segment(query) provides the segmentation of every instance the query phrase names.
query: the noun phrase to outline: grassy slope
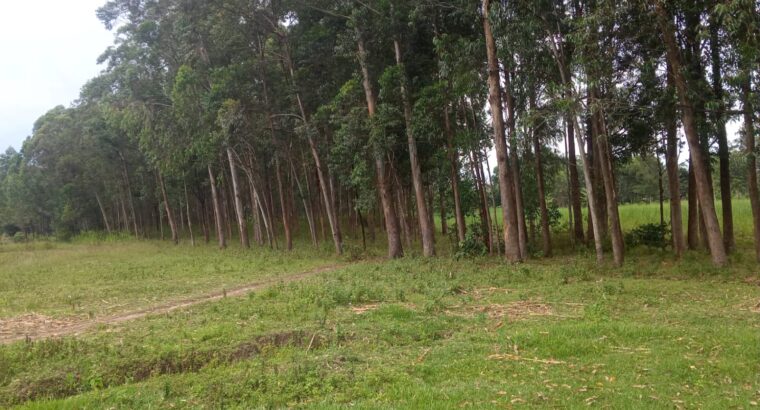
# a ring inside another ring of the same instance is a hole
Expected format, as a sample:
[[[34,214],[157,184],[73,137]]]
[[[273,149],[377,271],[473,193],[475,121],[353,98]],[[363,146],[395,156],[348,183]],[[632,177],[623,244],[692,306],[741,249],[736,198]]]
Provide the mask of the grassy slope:
[[[512,268],[488,259],[466,261],[409,259],[384,263],[363,263],[299,283],[278,286],[250,297],[208,304],[76,338],[0,347],[0,405],[26,402],[29,408],[121,407],[126,408],[301,406],[336,407],[353,404],[359,407],[448,407],[523,404],[543,406],[602,404],[618,408],[701,406],[708,408],[743,406],[760,399],[760,314],[752,311],[758,302],[758,286],[738,279],[751,273],[751,266],[738,263],[729,271],[700,270],[708,260],[701,255],[690,255],[684,263],[692,273],[683,275],[662,255],[639,255],[626,271],[598,271],[586,257],[569,257],[552,263],[536,261]],[[513,303],[524,301],[551,309],[548,316],[534,315]],[[359,315],[352,308],[371,304],[371,309]]]
[[[677,264],[665,251],[630,249],[623,269],[597,268],[589,251],[509,267],[491,258],[456,261],[446,257],[430,260],[410,258],[389,262],[365,262],[301,282],[277,286],[246,298],[228,299],[96,331],[74,338],[0,346],[0,407],[20,404],[29,408],[317,407],[328,408],[351,406],[362,408],[415,407],[569,406],[604,405],[616,408],[661,407],[743,408],[760,401],[760,289],[753,257],[743,244],[727,270],[712,269],[707,255],[692,252]],[[79,295],[76,312],[102,312],[194,293],[202,287],[216,288],[330,262],[329,252],[299,251],[290,256],[267,251],[243,251],[128,242],[108,245],[43,245],[36,250],[0,246],[0,302],[5,315],[31,310],[65,317],[73,311],[66,294]],[[624,220],[634,220],[638,211],[645,222],[657,217],[657,204],[623,207]],[[737,231],[746,238],[750,227],[737,216]]]
[[[45,242],[31,245],[0,245],[0,318],[31,312],[58,317],[72,315],[100,315],[132,310],[159,302],[212,292],[289,272],[297,272],[334,263],[332,254],[302,250],[288,255],[267,250],[242,251],[234,248],[221,252],[213,246],[185,246],[175,247],[157,242],[123,242],[100,244],[65,244]]]

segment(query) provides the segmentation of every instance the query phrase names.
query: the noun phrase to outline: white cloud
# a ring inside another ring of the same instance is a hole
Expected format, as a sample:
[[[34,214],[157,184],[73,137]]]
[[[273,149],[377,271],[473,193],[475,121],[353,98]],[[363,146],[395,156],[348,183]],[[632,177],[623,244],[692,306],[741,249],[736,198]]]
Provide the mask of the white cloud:
[[[56,105],[68,105],[78,97],[80,88],[89,79],[98,74],[102,67],[97,66],[96,59],[112,42],[113,35],[105,29],[95,15],[95,10],[103,4],[105,0],[27,0],[23,1],[5,1],[0,8],[0,54],[2,58],[0,65],[0,151],[9,146],[19,149],[23,141],[30,133],[35,120]]]

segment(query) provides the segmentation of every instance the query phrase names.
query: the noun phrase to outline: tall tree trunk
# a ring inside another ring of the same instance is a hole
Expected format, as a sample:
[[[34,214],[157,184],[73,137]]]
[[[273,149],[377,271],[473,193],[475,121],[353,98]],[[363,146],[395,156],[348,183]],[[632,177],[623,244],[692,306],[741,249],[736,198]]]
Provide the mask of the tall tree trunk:
[[[714,115],[714,120],[719,149],[718,153],[719,159],[720,181],[721,200],[722,204],[723,240],[727,252],[731,251],[735,245],[732,202],[729,149],[726,128],[724,93],[722,82],[722,66],[720,52],[719,35],[717,22],[712,18],[710,22],[710,39],[712,70],[712,84],[714,96],[717,101],[718,105]]]
[[[276,149],[274,154],[275,156],[275,171],[278,188],[281,210],[283,227],[285,238],[285,244],[286,250],[290,251],[293,247],[290,221],[288,213],[288,208],[282,180],[280,165],[277,156]],[[270,106],[268,83],[265,72],[262,65],[259,65],[259,77],[261,79],[268,126],[274,148],[279,146],[276,136],[275,128]],[[257,36],[259,44],[260,57],[263,61],[265,47],[264,47],[260,36]],[[303,116],[305,122],[305,113],[302,111]],[[289,65],[290,63],[290,58],[288,55]],[[299,98],[299,108],[300,106],[300,96]]]
[[[699,229],[699,209],[697,197],[696,182],[692,157],[688,160],[688,194],[687,201],[688,208],[687,231],[687,239],[688,249],[695,250],[699,247],[700,234]]]
[[[426,184],[426,197],[428,210],[430,211],[428,214],[429,225],[433,228],[434,240],[435,238],[435,230],[434,211],[433,211],[435,207],[434,202],[434,195],[432,189],[432,184],[429,180]]]
[[[571,218],[573,219],[573,233],[576,240],[580,242],[585,242],[583,226],[583,217],[581,205],[581,198],[577,162],[575,148],[575,130],[573,124],[573,120],[566,116],[567,138],[567,145],[569,184],[570,200],[572,212]]]
[[[283,184],[279,160],[275,157],[275,169],[280,201],[283,226],[286,245],[285,243],[286,250],[291,251],[293,248],[292,236],[287,202]]]
[[[522,260],[520,245],[516,207],[516,203],[513,190],[514,185],[512,171],[510,167],[505,136],[505,130],[502,110],[501,93],[501,80],[497,57],[496,44],[489,19],[490,4],[491,0],[483,0],[482,7],[482,20],[488,60],[488,72],[489,100],[494,132],[493,136],[499,172],[499,180],[504,223],[505,257],[509,262],[518,262]]]
[[[169,202],[168,197],[163,179],[161,172],[157,172],[160,187],[163,199],[165,209],[167,217],[171,231],[172,241],[175,245],[179,243],[179,238],[177,229],[177,225]]]
[[[613,254],[614,264],[617,266],[622,266],[624,259],[624,244],[622,231],[618,209],[618,202],[612,166],[611,153],[611,149],[609,145],[605,119],[603,110],[598,104],[597,90],[593,86],[591,93],[593,98],[592,103],[597,105],[593,110],[596,139],[599,154],[598,158],[600,165],[606,200]]]
[[[399,258],[403,256],[403,248],[401,240],[399,223],[394,206],[393,195],[388,179],[384,150],[376,146],[374,156],[374,162],[378,188],[385,221],[385,227],[387,235],[388,245],[388,258]],[[358,58],[363,78],[363,85],[367,102],[368,112],[369,118],[373,118],[376,112],[376,97],[373,90],[366,61],[367,52],[361,35],[357,30],[358,44]]]
[[[670,63],[679,100],[682,110],[682,120],[694,167],[697,192],[701,213],[704,219],[707,232],[707,238],[713,263],[717,266],[724,266],[727,262],[727,257],[720,230],[709,183],[707,164],[700,141],[696,125],[694,108],[689,95],[689,89],[682,71],[683,67],[672,23],[661,1],[657,1],[656,5],[659,22],[667,52],[667,58]]]
[[[252,175],[249,178],[249,184],[252,190],[255,197],[255,202],[258,206],[257,212],[260,216],[264,229],[267,239],[267,243],[270,248],[274,248],[275,240],[272,227],[268,215],[266,204],[266,202],[259,193],[254,182]]]
[[[231,203],[228,199],[230,195],[228,190],[227,181],[223,180],[221,193],[222,215],[227,231],[227,237],[231,239],[233,235],[231,219],[231,213],[229,212]]]
[[[572,220],[572,226],[574,238],[578,243],[585,243],[583,225],[583,217],[581,203],[581,195],[576,155],[575,146],[575,122],[574,113],[565,114],[565,120],[567,143],[568,178],[569,180],[569,213],[568,218]],[[558,64],[564,86],[566,90],[563,94],[567,99],[571,98],[573,93],[571,91],[573,86],[572,73],[570,66],[573,54],[572,42],[563,42],[553,50],[557,55]],[[580,16],[581,12],[576,2],[576,6],[575,15]]]
[[[209,225],[207,208],[206,205],[206,201],[202,201],[198,210],[198,214],[199,214],[205,243],[208,244],[210,241]]]
[[[230,168],[233,189],[234,205],[241,245],[245,248],[250,248],[250,244],[248,234],[247,223],[243,206],[241,187],[238,176],[237,168],[232,149],[233,148],[227,147],[226,150]]]
[[[300,180],[298,176],[293,162],[291,158],[289,158],[289,161],[291,173],[291,178],[295,181],[304,209],[305,216],[306,216],[312,243],[315,247],[318,245],[317,238],[316,229],[313,212],[309,203],[307,195],[302,188]]]
[[[604,186],[604,182],[602,174],[602,166],[601,155],[599,152],[599,145],[597,142],[597,134],[594,130],[594,116],[591,112],[591,108],[589,108],[589,114],[587,118],[587,145],[588,153],[592,170],[591,178],[594,184],[596,197],[596,202],[599,206],[599,230],[602,235],[603,242],[609,235],[609,223],[606,204],[606,195]],[[588,99],[591,100],[590,94]]]
[[[163,219],[163,213],[161,207],[161,203],[159,202],[157,208],[158,206],[158,226],[160,235],[160,239],[162,242],[165,238],[164,234]]]
[[[743,108],[744,134],[744,145],[747,161],[747,178],[748,192],[750,199],[753,221],[754,242],[757,262],[760,263],[760,194],[758,190],[756,154],[755,153],[755,130],[752,99],[751,71],[745,68],[744,71],[744,78],[741,85],[741,97]],[[744,64],[746,68],[749,64]]]
[[[214,174],[211,165],[207,165],[209,177],[211,187],[213,208],[219,248],[222,249],[227,248],[226,239],[223,226],[223,218],[219,196],[215,175]]]
[[[123,230],[129,230],[129,218],[127,214],[126,206],[123,193],[120,195],[119,200],[121,212],[123,224]]]
[[[504,102],[507,110],[507,132],[509,143],[509,152],[511,168],[513,173],[513,185],[515,200],[518,225],[518,230],[520,251],[522,259],[527,259],[528,255],[527,246],[528,241],[527,236],[526,220],[524,208],[524,203],[522,191],[521,174],[517,145],[516,118],[516,111],[515,104],[511,89],[511,74],[508,69],[504,71],[505,86],[502,90]]]
[[[497,207],[495,190],[493,188],[493,180],[487,152],[484,147],[483,153],[481,153],[485,163],[488,176],[488,184],[491,188],[491,193],[490,198],[491,202],[491,206],[493,213],[491,216],[492,223],[494,232],[498,232],[500,228],[498,221]],[[494,240],[496,243],[497,254],[501,256],[501,247],[498,240],[494,235]]]
[[[466,226],[459,188],[459,178],[460,174],[459,161],[459,155],[458,151],[454,146],[454,130],[451,121],[451,113],[450,104],[448,98],[444,108],[444,130],[446,138],[447,152],[450,168],[450,181],[454,203],[454,213],[457,232],[457,241],[460,243],[464,241],[466,230]]]
[[[654,158],[657,162],[658,180],[658,196],[659,204],[660,222],[660,226],[663,227],[665,226],[664,205],[664,190],[663,175],[664,177],[663,167],[658,154],[655,153]]]
[[[602,235],[600,229],[600,217],[599,208],[597,204],[594,185],[591,176],[591,165],[584,151],[583,132],[577,117],[578,106],[575,102],[569,112],[574,130],[575,137],[577,141],[584,173],[584,179],[586,187],[590,219],[589,224],[593,231],[593,235],[597,260],[598,264],[603,262],[603,252]],[[558,44],[551,40],[549,44],[559,69],[560,74],[568,96],[571,101],[576,101],[576,93],[574,87],[566,69],[567,65],[565,57]]]
[[[602,221],[600,205],[597,200],[596,187],[592,177],[593,173],[591,164],[584,151],[584,143],[582,135],[582,130],[576,117],[572,116],[575,129],[575,134],[579,149],[582,164],[584,171],[584,179],[586,187],[587,200],[589,211],[589,220],[588,224],[591,229],[591,237],[593,237],[597,261],[600,264],[603,260],[603,240]]]
[[[540,132],[544,126],[535,124],[532,128],[533,137],[535,165],[540,213],[542,237],[542,245],[544,257],[552,257],[552,252],[551,235],[550,231],[548,210],[546,202],[545,186],[542,161]],[[531,111],[535,111],[535,94],[531,93],[530,101],[531,105]]]
[[[191,246],[195,246],[195,241],[192,223],[190,207],[190,203],[188,194],[187,185],[183,177],[183,184],[185,199],[188,230],[190,237],[191,242]]]
[[[489,253],[492,254],[496,252],[495,246],[497,245],[497,241],[495,241],[494,234],[491,224],[490,215],[488,208],[488,201],[485,189],[485,185],[479,158],[474,151],[470,151],[470,159],[471,169],[480,201],[480,217],[483,234],[486,235],[487,245],[489,249]]]
[[[103,205],[99,195],[96,191],[95,193],[96,201],[97,201],[103,220],[106,230],[109,235],[113,232],[112,231],[108,216]]]
[[[328,186],[327,174],[322,162],[316,142],[311,132],[307,132],[307,138],[310,150],[314,160],[321,189],[325,208],[332,234],[336,254],[342,255],[343,251],[343,241],[340,229],[338,216],[333,203],[330,197],[331,193]],[[290,53],[289,45],[285,40],[285,46],[286,50],[285,61],[293,88],[297,90],[295,71]],[[311,126],[299,91],[295,91],[295,95],[302,121],[307,129]]]
[[[182,234],[184,233],[185,227],[184,211],[185,207],[183,207],[181,202],[180,201],[179,212],[179,218],[178,218],[180,222],[179,229],[179,233]]]
[[[448,219],[447,211],[445,190],[442,185],[439,189],[440,219],[441,217],[441,234],[444,236],[448,235],[448,224],[447,217]]]
[[[447,141],[447,153],[450,165],[450,181],[452,189],[452,193],[454,202],[454,209],[457,233],[457,239],[459,243],[464,242],[466,231],[466,226],[459,188],[459,153],[454,147],[454,133],[451,123],[449,103],[447,102],[444,107],[444,129]]]
[[[425,196],[421,170],[413,128],[413,117],[411,101],[410,99],[404,65],[399,41],[394,38],[394,47],[396,64],[401,73],[401,79],[400,90],[402,98],[404,116],[408,148],[411,167],[411,172],[419,226],[422,240],[423,252],[423,256],[427,257],[431,257],[435,255],[434,233],[434,228],[430,222],[429,210],[425,200]]]
[[[396,179],[397,183],[397,190],[396,188],[397,195],[399,214],[402,225],[402,231],[407,248],[412,249],[414,239],[414,229],[411,223],[409,214],[410,210],[408,196],[405,189],[400,184],[397,177]]]
[[[673,250],[676,256],[680,258],[685,251],[686,245],[684,241],[680,189],[678,157],[678,140],[676,116],[676,107],[674,103],[668,105],[668,112],[666,116],[666,166],[668,177],[668,184],[670,203],[671,234],[673,242]],[[667,78],[668,95],[675,97],[675,87],[670,69],[668,69]]]
[[[137,219],[132,194],[130,179],[126,161],[120,150],[118,154],[120,158],[122,167],[122,172],[125,185],[128,202],[130,208],[131,216],[135,237],[139,237],[139,232],[137,223]]]
[[[274,214],[275,212],[274,208],[275,206],[272,187],[271,189],[271,179],[267,172],[264,176],[264,184],[263,201],[265,212],[265,216],[268,222],[267,224],[273,243],[275,249],[280,249],[275,230],[275,218]]]

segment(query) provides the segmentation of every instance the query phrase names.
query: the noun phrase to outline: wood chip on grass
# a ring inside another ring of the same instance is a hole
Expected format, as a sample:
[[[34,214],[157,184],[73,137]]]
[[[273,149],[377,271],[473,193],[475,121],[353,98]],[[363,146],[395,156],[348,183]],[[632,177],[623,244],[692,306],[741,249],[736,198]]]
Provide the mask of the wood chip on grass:
[[[474,317],[481,314],[485,314],[490,319],[499,319],[506,318],[510,320],[516,320],[536,316],[553,316],[554,312],[553,308],[547,304],[530,301],[518,301],[507,304],[495,304],[467,306],[459,305],[447,310],[447,313],[454,316],[467,317]]]
[[[516,361],[520,361],[536,363],[552,365],[561,365],[567,362],[553,359],[547,359],[531,358],[517,355],[513,354],[506,353],[504,354],[493,354],[487,357],[490,360],[497,360]]]

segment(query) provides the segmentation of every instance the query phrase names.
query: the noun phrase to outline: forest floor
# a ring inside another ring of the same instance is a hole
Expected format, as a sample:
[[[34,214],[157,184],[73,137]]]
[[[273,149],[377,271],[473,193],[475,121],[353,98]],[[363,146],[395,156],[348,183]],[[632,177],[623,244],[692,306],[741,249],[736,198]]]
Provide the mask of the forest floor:
[[[617,408],[750,408],[760,403],[760,277],[747,249],[733,254],[731,268],[713,269],[706,254],[692,253],[675,263],[666,251],[631,249],[624,268],[597,267],[588,251],[510,266],[494,258],[456,259],[449,257],[426,259],[411,257],[396,261],[338,261],[327,251],[298,251],[288,256],[275,251],[230,249],[220,252],[212,247],[126,241],[113,243],[0,245],[0,318],[7,319],[31,314],[44,315],[51,321],[90,320],[127,314],[142,306],[168,306],[253,283],[270,284],[244,297],[218,299],[117,323],[101,323],[78,335],[17,342],[0,346],[0,407],[55,408],[215,408],[223,407],[398,408],[584,407],[594,405]],[[283,280],[303,272],[315,272],[296,281]]]

